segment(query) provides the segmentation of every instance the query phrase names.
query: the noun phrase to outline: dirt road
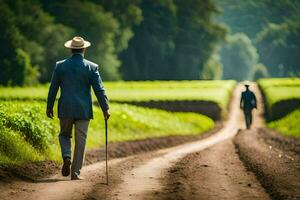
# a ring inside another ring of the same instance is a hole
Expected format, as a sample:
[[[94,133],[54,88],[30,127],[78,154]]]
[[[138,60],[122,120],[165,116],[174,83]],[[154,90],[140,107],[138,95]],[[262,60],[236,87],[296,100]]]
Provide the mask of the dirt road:
[[[239,129],[244,129],[243,117],[239,109],[239,103],[240,93],[243,87],[239,85],[234,92],[230,106],[228,120],[224,123],[224,127],[216,133],[204,139],[165,149],[131,156],[120,159],[114,159],[109,162],[110,178],[109,186],[105,185],[105,180],[104,163],[100,162],[87,166],[83,168],[82,175],[87,178],[82,181],[71,181],[58,175],[35,183],[30,183],[18,180],[8,183],[2,188],[0,193],[1,199],[40,199],[44,200],[75,199],[187,199],[270,199],[269,194],[265,190],[252,172],[248,171],[243,163],[240,159],[233,141],[233,137],[238,133]],[[255,128],[263,126],[262,109],[262,102],[257,111],[254,112],[254,119]],[[261,97],[255,84],[252,87],[257,94],[259,102]]]

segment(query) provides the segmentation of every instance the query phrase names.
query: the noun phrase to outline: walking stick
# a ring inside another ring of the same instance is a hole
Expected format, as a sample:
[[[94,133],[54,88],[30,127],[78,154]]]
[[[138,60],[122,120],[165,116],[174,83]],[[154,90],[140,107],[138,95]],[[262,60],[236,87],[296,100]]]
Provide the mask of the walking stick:
[[[106,151],[106,183],[108,186],[108,128],[107,123],[108,119],[105,119],[105,137]]]

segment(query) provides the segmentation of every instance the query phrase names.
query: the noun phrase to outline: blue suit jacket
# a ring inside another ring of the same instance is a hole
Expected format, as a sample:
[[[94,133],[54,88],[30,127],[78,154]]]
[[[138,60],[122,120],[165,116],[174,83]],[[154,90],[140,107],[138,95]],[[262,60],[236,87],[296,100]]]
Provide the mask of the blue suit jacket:
[[[102,111],[106,111],[109,109],[108,102],[99,72],[98,71],[98,65],[83,58],[81,54],[73,54],[70,58],[57,62],[55,69],[53,73],[50,87],[47,100],[47,109],[53,109],[54,104],[59,87],[61,88],[61,94],[58,103],[58,117],[62,119],[89,119],[93,118],[91,89],[91,85],[100,105]]]
[[[251,91],[249,90],[245,90],[247,91],[243,91],[241,97],[240,104],[242,108],[243,106],[243,109],[252,109],[257,107],[257,102],[255,94]]]

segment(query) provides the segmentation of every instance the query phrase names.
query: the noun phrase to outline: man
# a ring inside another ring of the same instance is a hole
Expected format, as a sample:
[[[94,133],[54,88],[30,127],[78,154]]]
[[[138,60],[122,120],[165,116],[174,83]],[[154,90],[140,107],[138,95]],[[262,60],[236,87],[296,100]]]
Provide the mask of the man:
[[[61,93],[58,103],[58,116],[60,120],[60,129],[59,140],[61,148],[61,152],[63,159],[62,176],[68,176],[71,174],[71,180],[79,180],[83,179],[80,175],[80,169],[82,168],[86,142],[89,120],[93,118],[91,91],[91,85],[93,89],[104,115],[106,121],[110,116],[108,101],[105,92],[100,75],[98,71],[98,65],[83,58],[86,48],[90,46],[90,42],[86,41],[81,37],[74,37],[72,40],[68,41],[64,44],[65,47],[71,49],[72,56],[64,60],[57,62],[52,78],[47,100],[47,109],[46,113],[49,118],[53,118],[53,107],[59,87],[61,89]],[[75,128],[75,148],[72,163],[71,162],[71,141],[73,124]]]
[[[256,108],[257,110],[257,103],[255,94],[251,91],[249,89],[250,86],[249,83],[245,83],[246,90],[242,92],[241,97],[240,104],[240,108],[243,109],[244,114],[245,118],[246,126],[247,130],[248,128],[249,130],[252,123],[252,112],[253,108]]]

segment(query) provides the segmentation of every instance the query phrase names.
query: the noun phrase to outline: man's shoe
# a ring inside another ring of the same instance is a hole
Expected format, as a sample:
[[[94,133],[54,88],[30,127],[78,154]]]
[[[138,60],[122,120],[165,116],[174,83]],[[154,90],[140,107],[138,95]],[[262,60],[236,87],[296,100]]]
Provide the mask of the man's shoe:
[[[78,175],[74,174],[71,175],[71,180],[84,180],[84,178]]]
[[[62,171],[61,171],[63,176],[65,176],[66,177],[70,175],[70,171],[71,161],[69,158],[66,158],[64,161],[64,163],[62,167]]]

